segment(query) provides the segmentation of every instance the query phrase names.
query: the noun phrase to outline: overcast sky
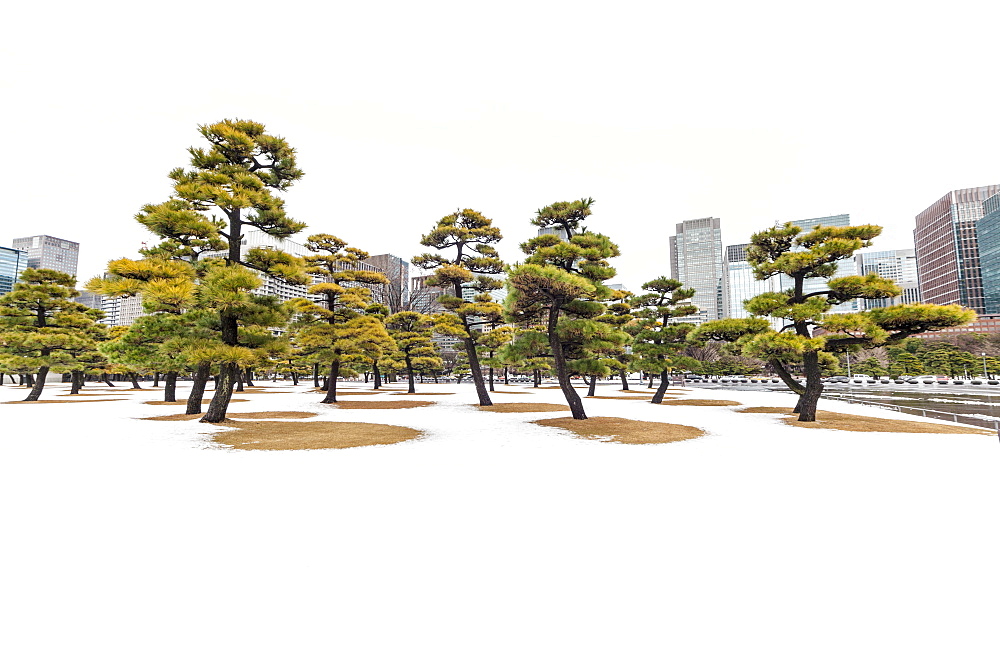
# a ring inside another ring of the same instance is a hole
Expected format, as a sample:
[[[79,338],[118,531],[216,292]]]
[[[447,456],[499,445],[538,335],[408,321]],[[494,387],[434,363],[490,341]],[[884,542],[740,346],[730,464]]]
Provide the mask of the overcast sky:
[[[457,207],[479,209],[503,229],[503,259],[520,260],[517,244],[535,232],[528,222],[537,209],[555,201],[594,197],[590,228],[610,235],[621,247],[620,278],[630,289],[669,270],[667,238],[684,218],[721,217],[724,244],[740,243],[776,221],[849,213],[852,221],[886,227],[874,249],[911,248],[914,216],[950,189],[999,183],[995,31],[1000,11],[961,1],[931,7],[874,2],[794,3],[770,2],[664,3],[509,2],[226,3],[184,0],[167,3],[21,3],[6,10],[0,73],[6,151],[0,166],[5,194],[1,246],[19,235],[48,234],[81,242],[81,279],[99,273],[109,259],[133,255],[146,234],[133,217],[142,205],[170,197],[169,169],[186,164],[188,146],[203,145],[196,126],[226,118],[251,118],[296,147],[305,177],[286,194],[288,214],[309,225],[304,234],[328,231],[374,254],[389,252],[408,259],[420,251],[419,236]]]

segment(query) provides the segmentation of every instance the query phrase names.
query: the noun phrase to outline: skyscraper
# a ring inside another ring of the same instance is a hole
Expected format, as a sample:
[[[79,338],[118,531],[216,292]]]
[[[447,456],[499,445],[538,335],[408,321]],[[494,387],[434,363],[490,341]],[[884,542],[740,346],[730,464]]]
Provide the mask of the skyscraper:
[[[874,274],[894,281],[903,290],[902,294],[894,298],[866,299],[862,300],[864,309],[921,302],[917,272],[916,255],[914,249],[895,250],[858,253],[854,256],[857,275]]]
[[[722,280],[723,274],[720,218],[703,218],[684,221],[676,225],[676,235],[669,237],[671,277],[682,282],[685,288],[693,288],[696,292],[690,301],[699,308],[699,313],[678,321],[701,323],[722,318],[724,313]]]
[[[76,276],[77,272],[79,251],[79,243],[45,235],[38,235],[29,237],[17,238],[13,240],[13,248],[26,252],[26,267],[55,270]]]
[[[984,302],[984,313],[991,314],[1000,314],[1000,193],[986,199],[983,203],[983,215],[976,223],[976,233],[979,253]]]
[[[983,202],[1000,191],[1000,184],[952,190],[916,216],[916,228],[914,232],[914,246],[916,251],[918,274],[923,301],[935,304],[960,304],[984,314],[985,310],[979,251],[976,233],[976,222],[984,216]]]
[[[26,267],[26,255],[23,251],[13,248],[9,248],[0,246],[0,294],[5,294],[11,291],[21,272]]]

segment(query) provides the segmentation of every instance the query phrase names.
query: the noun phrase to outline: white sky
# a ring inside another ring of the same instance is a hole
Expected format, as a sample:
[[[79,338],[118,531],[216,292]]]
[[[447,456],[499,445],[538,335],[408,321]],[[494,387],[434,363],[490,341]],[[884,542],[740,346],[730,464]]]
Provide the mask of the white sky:
[[[0,245],[26,234],[50,234],[81,242],[81,279],[99,273],[108,259],[135,255],[145,232],[132,218],[141,205],[170,197],[169,169],[186,164],[186,147],[201,144],[195,126],[229,117],[255,119],[296,147],[306,176],[286,194],[289,214],[309,225],[305,233],[331,232],[374,254],[389,252],[408,259],[421,250],[418,237],[455,208],[472,207],[493,218],[507,237],[500,247],[506,261],[522,259],[516,244],[535,233],[528,223],[535,210],[551,202],[588,196],[596,198],[590,228],[609,234],[622,248],[619,279],[635,291],[643,281],[668,272],[667,238],[682,219],[720,216],[725,244],[747,242],[751,233],[779,221],[849,212],[853,222],[885,226],[875,249],[911,247],[914,216],[950,189],[999,183],[994,32],[1000,11],[964,1],[929,7],[874,2],[808,3],[604,3],[536,1],[488,4],[464,2],[275,3],[202,1],[162,3],[60,2],[6,9],[0,81],[6,150],[0,173],[6,194]]]

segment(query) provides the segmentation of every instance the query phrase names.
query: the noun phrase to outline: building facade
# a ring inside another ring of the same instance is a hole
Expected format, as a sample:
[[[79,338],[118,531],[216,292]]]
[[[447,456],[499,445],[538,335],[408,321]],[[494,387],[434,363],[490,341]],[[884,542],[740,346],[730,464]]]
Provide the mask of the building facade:
[[[754,277],[753,270],[747,259],[747,250],[749,243],[726,246],[723,265],[724,301],[724,318],[745,318],[750,316],[743,303],[751,298],[766,292],[781,292],[781,276],[774,276],[761,281]],[[773,327],[780,328],[782,323],[781,319],[769,318]]]
[[[983,215],[976,223],[976,232],[980,262],[980,266],[983,290],[984,314],[1000,314],[1000,193],[986,199],[983,203]]]
[[[8,293],[13,289],[13,285],[18,281],[21,272],[26,266],[26,254],[22,251],[16,248],[9,248],[0,246],[0,295]]]
[[[685,288],[692,288],[696,291],[690,302],[699,308],[698,314],[677,320],[697,324],[722,318],[724,314],[723,283],[723,251],[721,239],[721,226],[719,218],[702,218],[683,221],[676,225],[676,234],[669,237],[671,276],[682,283]]]
[[[951,191],[917,215],[914,242],[922,298],[925,302],[942,305],[959,304],[984,314],[985,308],[976,223],[984,214],[983,202],[1000,192],[1000,184]]]
[[[410,302],[410,280],[409,263],[396,256],[389,254],[381,254],[368,257],[366,262],[375,267],[387,277],[390,283],[380,286],[371,286],[372,294],[374,300],[387,306],[393,313],[407,310]]]
[[[66,240],[46,235],[14,238],[12,245],[14,249],[24,251],[27,267],[56,270],[75,277],[78,269],[79,243]]]
[[[894,281],[902,290],[902,294],[894,298],[872,299],[861,300],[864,309],[921,302],[917,270],[916,254],[914,249],[897,250],[857,253],[854,257],[857,275],[862,276],[872,274]]]

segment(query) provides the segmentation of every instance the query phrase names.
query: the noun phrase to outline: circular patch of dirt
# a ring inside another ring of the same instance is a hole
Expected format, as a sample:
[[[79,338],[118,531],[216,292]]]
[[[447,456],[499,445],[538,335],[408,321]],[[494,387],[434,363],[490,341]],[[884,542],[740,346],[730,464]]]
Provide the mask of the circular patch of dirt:
[[[570,417],[535,420],[534,424],[565,429],[579,436],[593,439],[608,440],[619,443],[638,444],[655,444],[675,442],[702,437],[706,432],[693,426],[633,420],[611,417],[594,417],[584,420],[576,420]]]
[[[234,422],[225,426],[233,426],[238,428],[213,435],[213,440],[217,443],[242,450],[290,450],[339,449],[364,446],[395,444],[421,436],[423,432],[406,427],[358,422],[332,422],[328,421],[294,422],[259,421],[243,422]]]
[[[846,414],[824,411],[817,411],[815,422],[800,422],[797,415],[788,415],[782,419],[788,424],[799,427],[859,432],[915,433],[938,434],[967,434],[990,435],[996,433],[991,430],[974,427],[881,418]]]
[[[527,391],[521,391],[499,390],[495,390],[490,394],[531,394]]]
[[[170,402],[159,400],[161,401],[145,401],[144,404],[151,405],[187,405],[187,400],[181,400]],[[231,398],[229,403],[238,402],[244,402],[249,401],[248,399],[236,398]],[[202,405],[210,404],[212,400],[210,399],[203,399],[201,402]]]
[[[739,402],[728,400],[696,399],[664,399],[660,405],[672,405],[695,406],[740,406],[743,405]]]
[[[499,403],[491,406],[481,406],[475,405],[479,410],[498,413],[522,413],[543,412],[566,411],[570,410],[566,404],[542,403]]]
[[[649,401],[652,395],[643,395],[641,396],[598,396],[586,397],[584,398],[599,399],[627,400],[640,401]],[[673,395],[665,395],[665,399],[671,396],[682,396],[678,394]]]
[[[424,401],[416,400],[412,401],[398,400],[393,401],[345,401],[329,404],[328,405],[337,407],[343,409],[401,409],[422,407],[435,405],[433,401]]]
[[[227,421],[231,418],[239,420],[274,419],[303,419],[317,417],[317,413],[306,412],[302,411],[261,411],[259,412],[227,412]],[[181,421],[201,418],[204,413],[198,413],[196,414],[178,414],[162,416],[154,416],[139,419],[155,421]]]
[[[25,405],[36,404],[60,404],[91,403],[117,401],[125,401],[122,399],[95,399],[73,400],[53,400],[20,401],[14,401],[0,402],[4,404],[21,404]]]
[[[778,414],[791,415],[792,408],[775,407],[745,407],[738,410],[737,412],[754,414]]]

